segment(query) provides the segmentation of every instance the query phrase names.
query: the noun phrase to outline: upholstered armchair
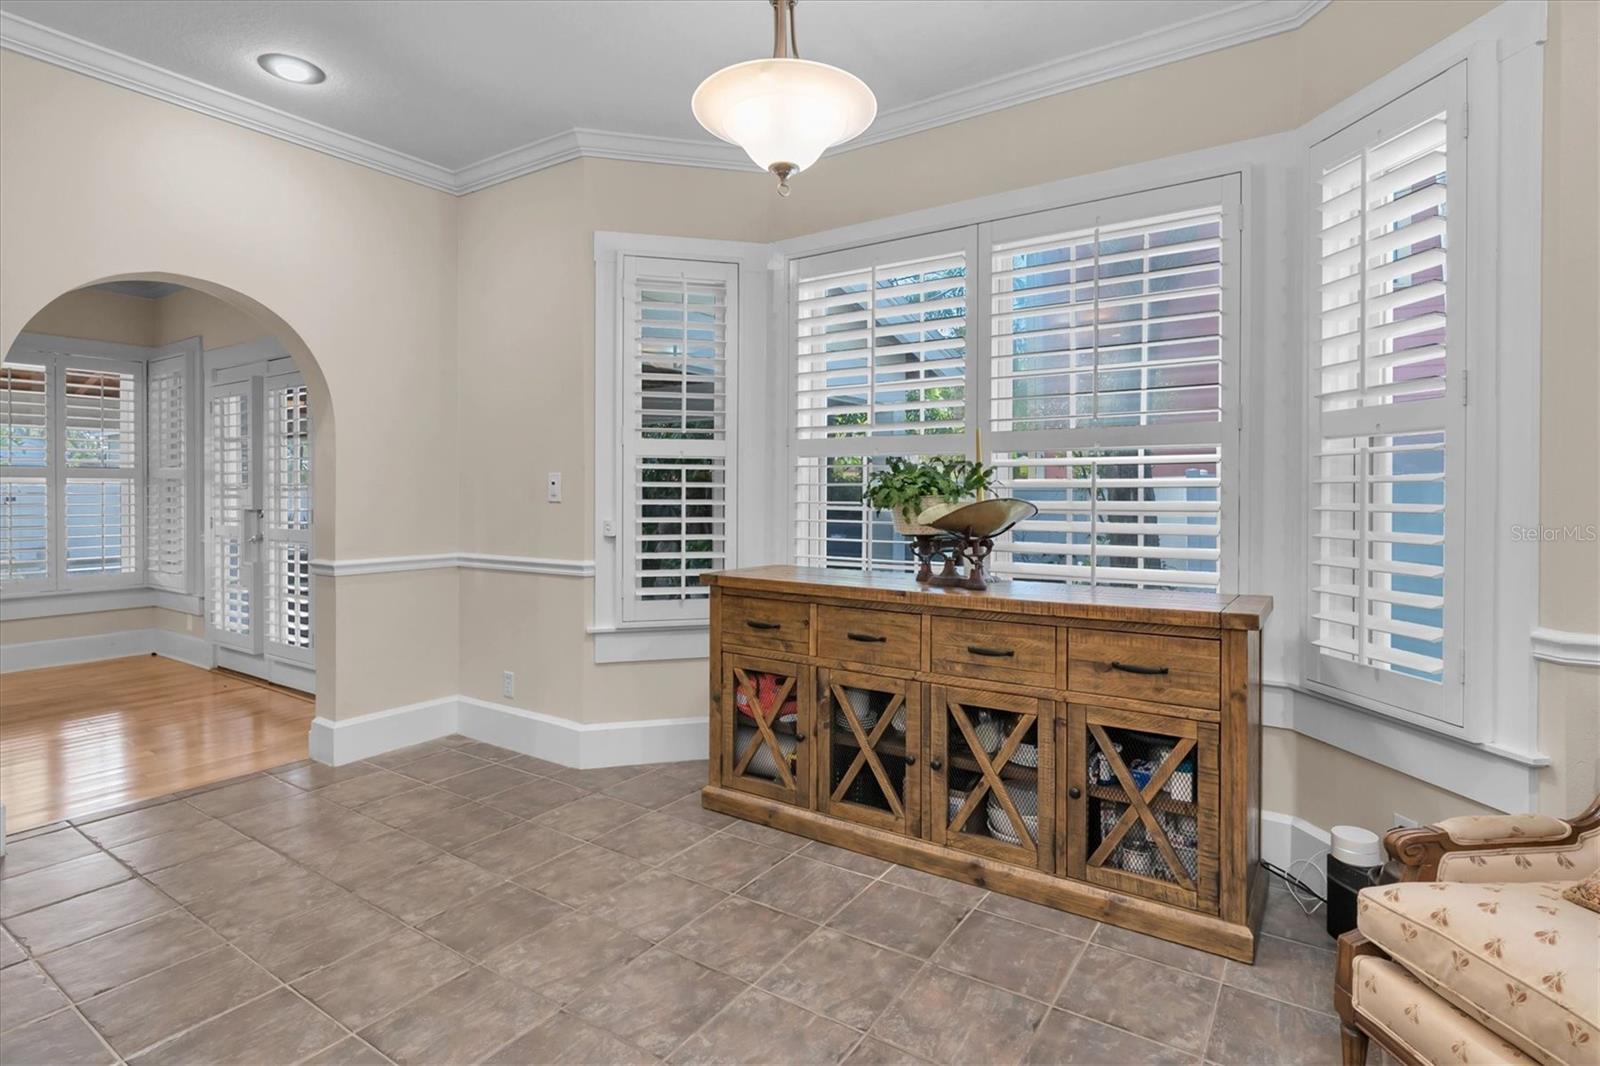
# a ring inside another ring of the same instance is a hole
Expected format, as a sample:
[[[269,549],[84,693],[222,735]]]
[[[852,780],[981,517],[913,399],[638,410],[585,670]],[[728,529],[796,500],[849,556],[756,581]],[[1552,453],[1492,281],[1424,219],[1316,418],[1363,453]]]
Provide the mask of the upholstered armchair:
[[[1401,871],[1400,883],[1363,889],[1358,900],[1358,928],[1339,938],[1334,1004],[1342,1021],[1343,1062],[1348,1066],[1365,1063],[1370,1038],[1403,1063],[1489,1063],[1600,1064],[1600,915],[1562,897],[1564,888],[1600,871],[1600,798],[1571,821],[1542,815],[1460,817],[1428,827],[1390,831],[1384,844]]]

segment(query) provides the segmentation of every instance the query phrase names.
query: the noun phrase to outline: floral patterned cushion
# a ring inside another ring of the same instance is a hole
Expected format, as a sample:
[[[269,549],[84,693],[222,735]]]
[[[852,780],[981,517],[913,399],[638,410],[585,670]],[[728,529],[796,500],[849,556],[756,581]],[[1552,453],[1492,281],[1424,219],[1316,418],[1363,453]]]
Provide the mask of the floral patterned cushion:
[[[1596,874],[1565,889],[1562,894],[1565,899],[1594,912],[1600,913],[1600,874]]]
[[[1454,817],[1437,823],[1437,828],[1442,829],[1451,840],[1459,844],[1475,844],[1505,841],[1532,842],[1559,840],[1571,832],[1571,824],[1552,816],[1523,814],[1519,815],[1482,815]]]
[[[1438,996],[1401,966],[1379,956],[1366,955],[1355,958],[1353,973],[1352,1004],[1366,1020],[1385,1032],[1395,1042],[1424,1062],[1480,1064],[1526,1063],[1532,1061],[1518,1049]]]
[[[1440,859],[1437,875],[1439,881],[1482,882],[1544,881],[1574,881],[1600,871],[1600,828],[1582,836],[1573,844],[1532,847],[1525,845],[1496,849],[1449,852]]]
[[[1562,898],[1566,882],[1497,883],[1457,883],[1437,881],[1371,887],[1361,892],[1358,904],[1359,930],[1440,996],[1541,1063],[1600,1065],[1600,917]]]

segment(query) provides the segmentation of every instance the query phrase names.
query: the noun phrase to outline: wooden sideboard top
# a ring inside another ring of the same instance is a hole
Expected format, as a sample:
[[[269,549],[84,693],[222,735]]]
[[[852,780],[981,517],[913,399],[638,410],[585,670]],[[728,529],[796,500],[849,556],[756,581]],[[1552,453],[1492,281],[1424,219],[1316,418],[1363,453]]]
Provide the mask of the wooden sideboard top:
[[[916,607],[960,608],[1068,619],[1075,618],[1228,629],[1257,630],[1272,611],[1272,597],[1191,592],[1168,592],[1091,587],[1061,583],[1014,580],[994,582],[986,592],[919,585],[910,573],[863,572],[787,566],[765,566],[702,574],[701,582],[729,592],[825,596],[831,598],[900,604]]]

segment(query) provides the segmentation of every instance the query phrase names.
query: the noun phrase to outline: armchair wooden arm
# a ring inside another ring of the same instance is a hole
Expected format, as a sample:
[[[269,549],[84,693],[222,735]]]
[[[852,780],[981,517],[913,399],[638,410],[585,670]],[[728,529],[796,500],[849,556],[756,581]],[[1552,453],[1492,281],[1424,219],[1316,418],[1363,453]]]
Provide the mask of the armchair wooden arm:
[[[1438,825],[1390,830],[1384,837],[1385,847],[1398,866],[1401,881],[1437,881],[1440,861],[1447,854],[1455,852],[1520,850],[1535,850],[1570,846],[1586,833],[1600,827],[1600,794],[1585,810],[1567,821],[1541,816],[1511,816],[1477,824],[1495,829],[1489,833],[1467,831],[1474,825],[1460,819],[1448,819]]]

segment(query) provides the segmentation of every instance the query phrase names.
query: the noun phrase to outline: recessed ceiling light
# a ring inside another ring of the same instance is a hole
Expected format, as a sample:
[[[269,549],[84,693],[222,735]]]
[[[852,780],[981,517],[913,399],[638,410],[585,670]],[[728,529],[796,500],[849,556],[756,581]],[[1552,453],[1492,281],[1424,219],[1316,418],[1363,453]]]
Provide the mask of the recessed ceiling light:
[[[265,71],[280,79],[298,84],[316,84],[325,80],[326,74],[322,69],[302,58],[282,53],[266,53],[258,57],[258,63]]]

